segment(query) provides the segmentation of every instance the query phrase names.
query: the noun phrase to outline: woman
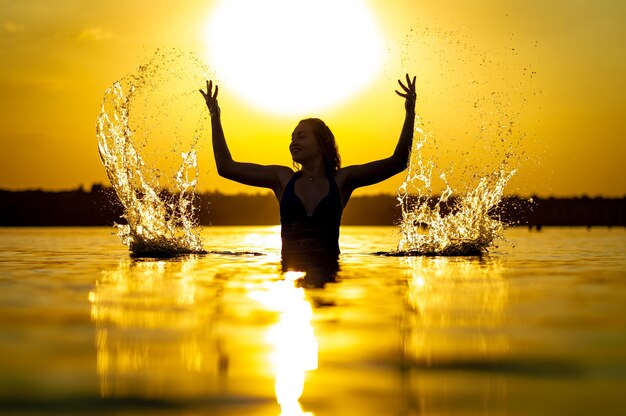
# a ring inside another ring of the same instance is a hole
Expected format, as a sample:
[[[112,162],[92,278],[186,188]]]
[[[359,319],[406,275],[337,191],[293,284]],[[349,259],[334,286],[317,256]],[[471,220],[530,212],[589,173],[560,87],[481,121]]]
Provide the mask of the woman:
[[[342,212],[352,193],[356,188],[380,182],[406,169],[409,161],[414,129],[416,92],[414,76],[412,81],[407,73],[406,84],[398,80],[402,91],[394,91],[405,100],[405,119],[395,151],[390,157],[360,165],[355,165],[341,168],[339,155],[333,134],[322,120],[311,118],[300,121],[293,132],[289,148],[295,166],[300,166],[296,171],[286,166],[244,163],[233,160],[226,141],[220,118],[220,110],[217,99],[218,86],[207,80],[207,91],[200,90],[205,100],[211,117],[213,150],[219,175],[244,184],[271,189],[279,202],[280,210],[283,265],[286,269],[314,264],[336,265],[339,253],[338,238]]]

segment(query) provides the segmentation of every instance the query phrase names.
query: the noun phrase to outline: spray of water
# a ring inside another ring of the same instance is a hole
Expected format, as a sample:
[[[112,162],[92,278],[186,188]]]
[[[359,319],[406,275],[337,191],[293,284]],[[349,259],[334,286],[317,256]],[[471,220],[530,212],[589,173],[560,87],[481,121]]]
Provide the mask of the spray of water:
[[[96,127],[99,153],[107,175],[124,209],[125,224],[116,224],[119,236],[124,244],[128,245],[132,254],[138,256],[174,256],[183,254],[203,252],[193,203],[198,176],[196,145],[204,130],[197,109],[197,80],[207,78],[207,70],[193,55],[176,51],[165,52],[157,51],[148,63],[139,67],[137,71],[114,83],[105,93]]]
[[[525,157],[523,146],[527,136],[519,119],[526,102],[527,84],[535,73],[527,70],[528,66],[517,61],[515,47],[499,51],[480,51],[460,34],[421,27],[410,32],[403,47],[402,62],[407,69],[419,67],[424,82],[418,85],[418,111],[429,122],[425,125],[417,116],[411,164],[405,181],[398,190],[398,200],[402,210],[398,248],[391,255],[479,255],[487,253],[502,237],[505,225],[497,215],[496,208],[502,200],[504,190],[519,169]],[[421,102],[426,107],[419,109]]]
[[[402,209],[402,217],[400,223],[401,238],[395,255],[442,255],[446,256],[465,255],[478,255],[485,254],[498,238],[502,236],[504,225],[501,220],[493,215],[493,210],[501,200],[505,186],[515,173],[515,169],[507,170],[504,166],[491,174],[479,178],[475,187],[458,196],[454,196],[454,191],[446,179],[445,173],[441,173],[439,177],[444,182],[444,189],[438,197],[432,195],[432,177],[435,167],[433,161],[425,161],[422,151],[426,138],[422,136],[417,140],[414,150],[414,160],[406,180],[398,190],[398,200]],[[408,192],[411,185],[420,190],[415,193]]]

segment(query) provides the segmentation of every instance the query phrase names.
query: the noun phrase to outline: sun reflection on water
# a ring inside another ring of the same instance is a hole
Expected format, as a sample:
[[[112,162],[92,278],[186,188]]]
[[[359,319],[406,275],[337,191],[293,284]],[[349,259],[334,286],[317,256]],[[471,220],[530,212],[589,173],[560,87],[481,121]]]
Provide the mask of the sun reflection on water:
[[[249,296],[262,304],[266,309],[277,312],[279,316],[278,321],[267,331],[266,339],[274,349],[270,358],[275,374],[275,390],[277,401],[281,407],[281,415],[285,416],[302,415],[314,415],[303,411],[299,402],[304,390],[306,372],[316,370],[318,365],[318,346],[311,322],[313,314],[310,302],[306,299],[304,289],[297,286],[297,281],[306,275],[301,272],[285,272],[283,280],[271,281],[261,290],[253,290],[249,292]]]
[[[491,359],[503,356],[508,350],[507,339],[499,329],[504,324],[504,312],[508,299],[508,282],[503,277],[503,267],[497,259],[489,258],[475,259],[440,257],[429,258],[419,257],[409,257],[402,260],[409,266],[408,287],[406,293],[407,314],[403,334],[403,348],[406,359],[424,365],[433,365],[458,361]]]
[[[472,392],[463,398],[470,401],[477,400],[482,409],[482,414],[505,414],[509,387],[505,370],[511,363],[511,343],[506,327],[507,306],[509,301],[509,283],[499,258],[488,257],[479,258],[457,257],[411,257],[402,259],[406,266],[407,280],[404,307],[400,324],[400,348],[403,366],[401,389],[406,414],[454,414],[460,400],[459,391]],[[461,377],[449,377],[450,373]]]
[[[318,347],[312,324],[312,307],[299,283],[305,274],[301,272],[246,274],[245,283],[241,287],[215,270],[207,274],[198,258],[191,257],[177,261],[137,260],[121,260],[115,269],[103,272],[90,293],[91,317],[96,327],[97,370],[102,397],[136,397],[180,400],[203,397],[236,397],[241,394],[264,400],[272,397],[270,382],[274,381],[274,395],[283,415],[313,415],[301,408],[299,400],[304,390],[306,372],[318,369]],[[230,287],[230,295],[224,295],[225,285]]]
[[[121,396],[156,397],[187,397],[205,393],[215,388],[227,370],[228,357],[223,350],[214,325],[219,308],[215,293],[207,287],[200,287],[195,277],[196,259],[189,258],[182,261],[143,261],[121,260],[116,269],[104,272],[97,281],[95,289],[89,293],[92,320],[96,325],[97,370],[100,380],[100,392],[103,397]]]

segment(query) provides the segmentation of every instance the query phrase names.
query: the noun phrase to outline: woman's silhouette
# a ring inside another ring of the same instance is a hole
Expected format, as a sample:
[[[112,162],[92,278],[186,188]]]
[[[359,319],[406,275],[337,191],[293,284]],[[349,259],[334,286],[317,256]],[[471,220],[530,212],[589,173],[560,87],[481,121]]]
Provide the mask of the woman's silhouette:
[[[200,90],[205,100],[211,117],[213,150],[219,175],[243,184],[271,189],[279,202],[280,209],[283,267],[288,268],[301,268],[307,265],[336,265],[339,253],[338,238],[342,212],[355,188],[378,183],[406,169],[409,161],[414,129],[416,92],[415,87],[415,77],[411,79],[407,73],[406,84],[399,80],[401,91],[394,91],[405,100],[405,119],[394,153],[389,157],[360,165],[340,167],[340,158],[334,136],[323,121],[313,118],[301,120],[293,131],[289,148],[296,170],[286,166],[244,163],[233,160],[224,135],[217,98],[218,86],[207,80],[207,91]]]

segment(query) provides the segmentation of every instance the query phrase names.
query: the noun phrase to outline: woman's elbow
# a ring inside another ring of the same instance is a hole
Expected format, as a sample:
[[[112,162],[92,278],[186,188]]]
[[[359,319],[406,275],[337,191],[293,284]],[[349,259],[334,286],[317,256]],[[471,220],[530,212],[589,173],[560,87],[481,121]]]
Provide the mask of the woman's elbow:
[[[217,172],[219,176],[227,179],[231,179],[232,175],[232,173],[229,169],[223,168],[219,168],[218,167]]]
[[[396,174],[400,173],[405,170],[409,167],[409,158],[397,155],[393,157],[393,165],[392,169],[395,175]]]
[[[392,172],[392,176],[401,173],[406,170],[407,166],[405,165],[399,165],[395,167]]]
[[[231,175],[232,171],[231,167],[227,164],[223,163],[219,163],[216,167],[217,167],[217,172],[219,176],[223,177],[228,179]]]

